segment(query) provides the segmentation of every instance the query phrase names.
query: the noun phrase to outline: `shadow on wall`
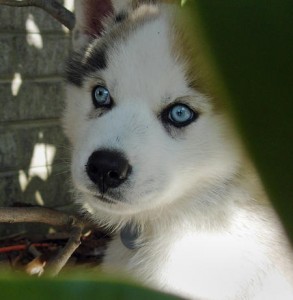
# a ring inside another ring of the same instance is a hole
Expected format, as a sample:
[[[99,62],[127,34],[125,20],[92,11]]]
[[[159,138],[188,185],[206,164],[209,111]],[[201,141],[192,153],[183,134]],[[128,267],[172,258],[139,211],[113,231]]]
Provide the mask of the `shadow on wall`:
[[[22,203],[69,209],[71,205],[70,187],[69,144],[63,135],[60,123],[60,117],[62,113],[64,97],[64,91],[62,77],[64,70],[64,63],[70,48],[70,35],[60,24],[43,11],[37,8],[16,8],[0,6],[0,128],[0,206],[10,206],[16,203]],[[5,235],[17,230],[31,230],[38,233],[43,226],[25,226],[20,224],[15,226],[1,225],[0,230],[0,235]],[[74,5],[72,0],[62,1],[70,9]]]

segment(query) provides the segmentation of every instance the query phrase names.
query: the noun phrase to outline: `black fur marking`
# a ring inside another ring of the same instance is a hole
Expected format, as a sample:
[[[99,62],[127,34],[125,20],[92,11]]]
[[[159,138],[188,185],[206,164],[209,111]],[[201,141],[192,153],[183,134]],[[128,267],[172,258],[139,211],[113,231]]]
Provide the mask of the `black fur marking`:
[[[95,71],[98,70],[102,70],[106,68],[107,66],[106,47],[104,46],[105,47],[95,48],[93,51],[90,55],[87,60],[87,65],[89,65],[91,70]]]
[[[105,69],[107,65],[106,47],[99,47],[101,48],[94,49],[87,59],[84,62],[84,52],[78,53],[79,52],[74,52],[67,61],[66,68],[66,78],[67,82],[80,87],[83,85],[84,78],[90,74],[97,71]]]
[[[81,55],[77,54],[78,53],[73,53],[68,59],[66,63],[66,69],[65,78],[67,82],[77,86],[80,87],[82,86],[82,79],[85,74],[83,65],[81,62],[82,58]]]
[[[116,15],[115,18],[115,23],[120,23],[124,21],[128,16],[128,14],[126,12],[122,11]]]

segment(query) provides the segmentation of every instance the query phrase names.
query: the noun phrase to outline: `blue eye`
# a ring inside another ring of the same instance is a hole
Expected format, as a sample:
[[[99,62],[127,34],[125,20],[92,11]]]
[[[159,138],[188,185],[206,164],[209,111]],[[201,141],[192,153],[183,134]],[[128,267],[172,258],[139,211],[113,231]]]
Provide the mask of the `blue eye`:
[[[93,102],[96,108],[97,107],[107,107],[111,106],[112,102],[109,91],[106,87],[100,86],[96,86],[93,90],[92,96],[93,98]]]
[[[177,127],[182,127],[188,125],[193,121],[194,121],[197,116],[197,113],[196,113],[186,105],[184,104],[177,103],[169,108],[168,111],[168,119],[171,124]]]

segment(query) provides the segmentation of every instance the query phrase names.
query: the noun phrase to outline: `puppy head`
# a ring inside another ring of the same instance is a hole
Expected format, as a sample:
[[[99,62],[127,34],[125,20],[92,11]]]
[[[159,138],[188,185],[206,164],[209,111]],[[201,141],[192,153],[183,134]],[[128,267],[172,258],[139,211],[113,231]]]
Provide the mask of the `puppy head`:
[[[64,117],[64,128],[73,145],[72,173],[74,183],[79,193],[79,200],[97,219],[108,216],[114,220],[121,218],[127,220],[136,216],[153,216],[172,204],[190,200],[196,207],[204,204],[197,203],[196,194],[201,187],[230,176],[237,169],[238,153],[227,128],[225,119],[220,113],[215,111],[212,101],[207,96],[191,86],[188,76],[187,61],[175,49],[178,42],[178,31],[173,21],[173,4],[141,4],[116,12],[109,2],[108,11],[104,15],[102,31],[100,26],[94,35],[92,29],[82,32],[83,37],[68,62],[67,75],[67,105]],[[91,15],[84,14],[78,22],[90,22]],[[84,1],[84,9],[94,2],[98,5],[101,1]]]

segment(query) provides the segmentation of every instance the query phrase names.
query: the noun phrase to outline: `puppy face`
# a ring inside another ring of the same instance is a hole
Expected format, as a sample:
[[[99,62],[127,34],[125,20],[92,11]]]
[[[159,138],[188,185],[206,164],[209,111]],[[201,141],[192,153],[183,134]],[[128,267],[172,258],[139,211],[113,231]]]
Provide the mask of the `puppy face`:
[[[143,5],[126,14],[117,22],[115,16],[108,18],[108,27],[102,35],[93,39],[70,58],[68,65],[67,105],[64,117],[64,128],[73,145],[72,172],[73,181],[81,196],[79,201],[88,206],[93,214],[103,211],[107,214],[129,216],[145,212],[158,211],[171,204],[189,199],[196,203],[195,194],[202,186],[230,176],[236,169],[238,154],[229,138],[224,119],[214,112],[213,106],[209,98],[190,86],[187,74],[186,63],[181,60],[174,48],[176,28],[172,24],[172,14],[169,9],[164,10],[165,6]]]

